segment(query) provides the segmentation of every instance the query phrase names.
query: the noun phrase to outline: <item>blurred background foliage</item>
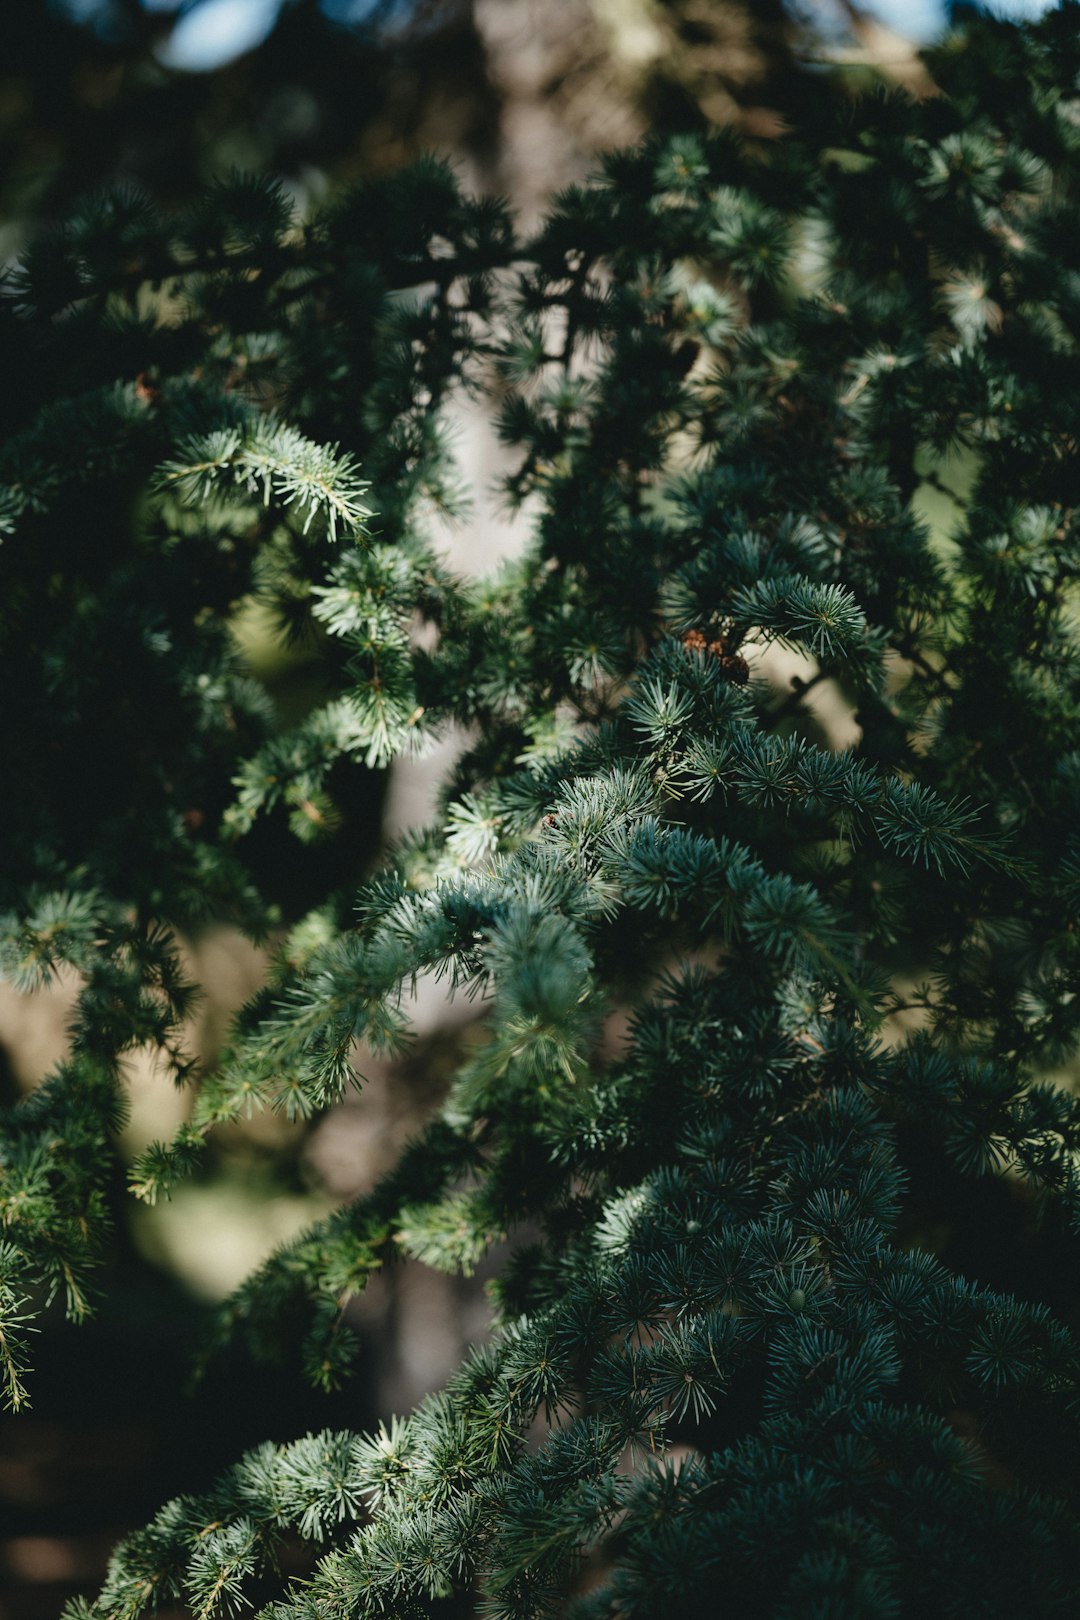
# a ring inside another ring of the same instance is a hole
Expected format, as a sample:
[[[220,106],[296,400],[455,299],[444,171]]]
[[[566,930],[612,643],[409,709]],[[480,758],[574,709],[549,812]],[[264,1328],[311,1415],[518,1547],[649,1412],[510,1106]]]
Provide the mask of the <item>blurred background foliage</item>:
[[[597,151],[633,141],[649,129],[682,130],[733,124],[753,139],[771,141],[811,112],[818,97],[850,95],[886,77],[919,96],[934,91],[916,51],[950,20],[943,0],[592,0],[4,0],[0,7],[0,259],[10,265],[41,224],[61,219],[79,196],[119,182],[138,185],[166,203],[184,203],[233,168],[277,175],[302,213],[344,183],[393,171],[427,150],[451,157],[471,189],[503,192],[528,224],[551,192],[587,174]],[[204,1484],[247,1444],[335,1424],[364,1428],[438,1385],[485,1323],[482,1277],[467,1284],[408,1265],[375,1279],[353,1322],[364,1349],[350,1386],[331,1397],[315,1394],[291,1371],[254,1370],[237,1354],[213,1365],[197,1401],[187,1383],[205,1314],[279,1242],[336,1203],[368,1191],[439,1094],[462,1042],[475,1038],[469,1007],[450,1009],[430,993],[416,1004],[417,1043],[404,1064],[367,1063],[365,1090],[312,1128],[265,1116],[221,1133],[203,1175],[170,1204],[138,1208],[115,1183],[116,1251],[94,1324],[74,1331],[58,1323],[39,1338],[33,1412],[0,1429],[0,1617],[25,1620],[54,1615],[67,1595],[96,1586],[112,1543],[172,1494]],[[71,985],[31,997],[0,996],[0,1089],[9,1099],[33,1087],[63,1052]],[[373,863],[381,842],[432,816],[443,754],[360,781],[348,865]],[[237,934],[217,929],[187,943],[193,974],[206,988],[192,1044],[211,1063],[232,1013],[261,983],[265,956]],[[458,569],[478,574],[515,549],[520,536],[491,498],[500,453],[477,412],[461,407],[462,460],[479,499],[467,528],[447,533],[447,550]],[[314,665],[277,645],[251,604],[238,615],[235,634],[284,719],[295,719],[320,697]],[[187,1100],[144,1064],[131,1063],[132,1116],[120,1148],[128,1158],[183,1119]],[[922,515],[944,535],[955,509],[928,483],[915,496]],[[997,4],[998,14],[1037,15],[1042,0]],[[847,715],[820,713],[819,724],[842,742]],[[988,1205],[987,1242],[999,1238]]]
[[[32,220],[61,214],[78,194],[118,178],[139,182],[165,200],[186,198],[215,174],[236,165],[281,174],[302,199],[362,173],[389,169],[431,147],[457,154],[491,181],[517,191],[528,168],[542,193],[566,181],[567,144],[586,167],[590,151],[617,144],[648,126],[682,127],[735,120],[765,135],[824,90],[823,61],[866,62],[902,73],[912,40],[932,36],[945,22],[945,0],[875,0],[859,9],[841,0],[453,0],[6,0],[0,11],[0,203],[11,245]],[[1013,0],[1013,10],[1037,10],[1041,0]],[[560,151],[536,142],[542,126],[546,142],[561,134]]]

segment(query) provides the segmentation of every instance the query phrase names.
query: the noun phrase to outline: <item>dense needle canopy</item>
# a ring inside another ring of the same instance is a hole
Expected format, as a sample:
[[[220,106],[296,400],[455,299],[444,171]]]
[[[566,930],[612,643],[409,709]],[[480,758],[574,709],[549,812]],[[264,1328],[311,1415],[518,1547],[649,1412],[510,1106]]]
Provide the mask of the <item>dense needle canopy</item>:
[[[257,1595],[278,1616],[765,1614],[778,1617],[1071,1614],[1078,1596],[1076,1262],[1080,1104],[1063,1080],[1080,1037],[1080,643],[1077,626],[1080,10],[1070,4],[1028,30],[980,22],[930,56],[939,96],[866,95],[768,145],[686,135],[614,155],[522,242],[500,203],[467,198],[439,163],[359,187],[301,225],[272,185],[238,177],[177,218],[130,194],[96,199],[31,250],[0,305],[15,387],[2,401],[0,608],[4,759],[23,773],[4,796],[3,968],[26,988],[70,964],[83,976],[69,1060],[2,1123],[0,1298],[10,1399],[24,1400],[22,1319],[56,1288],[76,1315],[106,1230],[104,1192],[125,1051],[153,1042],[195,1090],[190,1123],[135,1166],[134,1192],[152,1201],[189,1170],[213,1126],[263,1104],[306,1116],[338,1101],[368,1051],[396,1053],[408,1042],[408,989],[421,973],[484,997],[487,1018],[442,1107],[377,1191],[274,1256],[222,1310],[219,1327],[265,1354],[298,1340],[307,1376],[329,1386],[349,1367],[348,1302],[395,1253],[455,1271],[509,1239],[493,1292],[498,1327],[437,1396],[379,1435],[326,1434],[254,1451],[202,1496],[178,1499],[117,1551],[94,1617],[134,1616],[180,1602],[208,1619]],[[463,583],[438,558],[440,523],[467,513],[445,411],[459,389],[487,398],[517,462],[505,492],[531,519],[530,547],[490,582]],[[276,934],[276,973],[212,1074],[194,1073],[180,1034],[191,999],[172,936],[211,915]],[[405,842],[357,895],[346,829],[358,782],[456,722],[468,736],[438,826]],[[241,660],[231,625],[253,592],[322,660],[326,699],[285,729]],[[1019,1263],[963,1263],[984,1182],[1009,1203]],[[838,751],[814,719],[815,692],[830,682],[853,711],[858,745]],[[304,911],[268,827],[336,854],[306,871]],[[274,1577],[277,1550],[290,1537],[323,1550],[309,1582]],[[930,486],[948,502],[948,535],[930,534],[912,497]],[[774,646],[801,652],[806,674],[777,688]],[[617,1058],[603,1032],[621,1009],[632,1023]]]

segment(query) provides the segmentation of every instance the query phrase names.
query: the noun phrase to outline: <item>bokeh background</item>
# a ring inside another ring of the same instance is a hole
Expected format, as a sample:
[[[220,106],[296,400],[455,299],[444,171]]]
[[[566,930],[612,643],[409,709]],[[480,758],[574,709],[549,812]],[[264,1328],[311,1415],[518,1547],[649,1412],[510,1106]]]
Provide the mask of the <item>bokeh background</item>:
[[[353,179],[392,172],[425,151],[451,158],[468,187],[507,195],[526,226],[538,218],[548,194],[588,174],[597,151],[633,141],[648,130],[735,125],[757,140],[775,139],[821,96],[848,96],[883,78],[921,96],[934,88],[917,54],[963,9],[935,0],[421,0],[0,0],[0,263],[11,264],[40,227],[60,219],[80,195],[117,182],[135,183],[166,202],[180,204],[235,167],[278,176],[303,214]],[[195,1398],[188,1375],[211,1309],[278,1244],[329,1209],[370,1189],[441,1093],[476,1013],[422,989],[414,1010],[418,1040],[404,1063],[365,1062],[366,1087],[313,1127],[262,1117],[219,1134],[200,1177],[153,1211],[129,1200],[117,1168],[115,1248],[94,1322],[77,1330],[52,1317],[37,1341],[32,1412],[0,1422],[0,1620],[47,1620],[75,1593],[93,1591],[113,1542],[173,1495],[205,1484],[246,1446],[327,1426],[367,1427],[436,1388],[487,1322],[482,1275],[464,1283],[406,1264],[380,1275],[353,1312],[362,1351],[350,1384],[330,1397],[307,1390],[295,1367],[254,1368],[237,1351],[217,1359]],[[457,569],[482,574],[522,544],[523,533],[488,494],[502,469],[499,450],[479,411],[460,406],[460,455],[477,501],[468,525],[445,538]],[[30,1091],[64,1051],[72,984],[21,999],[0,986],[0,1103]],[[261,983],[266,957],[236,933],[220,927],[186,943],[194,974],[207,990],[190,1039],[211,1064],[234,1012]],[[368,780],[366,809],[345,832],[373,865],[384,843],[432,817],[455,740],[434,755]],[[315,670],[274,643],[257,608],[246,603],[237,614],[235,635],[287,722],[319,697]],[[182,1121],[188,1100],[138,1058],[128,1071],[133,1111],[119,1148],[126,1159]],[[929,486],[919,493],[925,518],[944,529],[952,514]],[[999,0],[998,15],[1033,16],[1047,8],[1039,0]],[[823,708],[817,722],[841,744],[846,716]]]

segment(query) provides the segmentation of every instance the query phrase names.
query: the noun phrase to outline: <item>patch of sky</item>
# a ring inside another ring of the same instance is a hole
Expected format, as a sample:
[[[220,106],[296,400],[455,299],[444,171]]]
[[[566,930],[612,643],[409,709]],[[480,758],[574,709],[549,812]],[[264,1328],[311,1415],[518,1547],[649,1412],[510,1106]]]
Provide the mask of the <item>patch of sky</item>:
[[[948,25],[951,8],[947,0],[866,0],[856,8],[866,16],[890,28],[907,39],[919,44],[929,43],[940,36]],[[804,22],[826,37],[834,39],[851,36],[850,8],[839,0],[790,0],[790,9]],[[1036,19],[1053,6],[1056,0],[989,0],[981,9],[995,16],[1015,21]]]
[[[172,31],[156,48],[155,53],[159,61],[167,67],[186,72],[209,72],[262,44],[272,32],[282,8],[280,0],[203,0],[200,4],[182,13]]]

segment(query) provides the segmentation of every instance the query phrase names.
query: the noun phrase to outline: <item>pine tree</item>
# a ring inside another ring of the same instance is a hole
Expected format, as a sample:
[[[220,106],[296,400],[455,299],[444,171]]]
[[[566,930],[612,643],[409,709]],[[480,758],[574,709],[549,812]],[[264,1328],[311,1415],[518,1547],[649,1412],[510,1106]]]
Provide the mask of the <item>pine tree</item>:
[[[12,368],[0,467],[6,733],[4,970],[28,987],[69,966],[82,975],[69,1060],[4,1121],[0,1290],[9,1398],[22,1402],[25,1319],[57,1289],[77,1315],[107,1234],[104,1195],[123,1053],[149,1042],[196,1092],[191,1122],[134,1168],[138,1196],[166,1196],[215,1126],[259,1105],[308,1117],[357,1082],[358,1049],[395,1053],[408,1043],[408,988],[422,972],[486,999],[485,1038],[462,1061],[447,1101],[376,1191],[277,1253],[225,1306],[218,1327],[265,1354],[302,1318],[307,1375],[328,1386],[349,1366],[346,1304],[397,1252],[456,1273],[505,1238],[493,1337],[411,1415],[372,1436],[329,1432],[255,1450],[200,1496],[179,1498],[116,1550],[103,1593],[73,1615],[127,1620],[175,1604],[209,1620],[268,1592],[272,1620],[478,1612],[492,1617],[1068,1615],[1080,1592],[1076,1473],[1080,1352],[1068,1323],[1080,1222],[1080,1101],[1058,1079],[1080,1039],[1080,636],[1077,625],[1080,9],[1072,2],[1027,30],[979,21],[928,58],[941,95],[822,98],[820,122],[769,146],[695,133],[612,155],[590,185],[565,191],[527,242],[498,203],[470,200],[437,162],[360,188],[301,226],[273,185],[237,178],[180,219],[129,193],[96,200],[36,247],[4,289],[1,320]],[[263,824],[331,842],[341,784],[425,743],[452,721],[470,735],[437,827],[405,841],[360,892],[328,893],[280,939],[274,975],[213,1072],[197,1075],[179,1033],[195,992],[180,971],[174,934],[213,914],[274,931],[276,893],[254,854]],[[525,556],[479,585],[456,580],[438,558],[439,522],[467,510],[448,437],[446,402],[457,389],[483,390],[518,461],[505,494],[534,517]],[[1008,1189],[1036,1261],[1011,1292],[945,1261],[910,1220],[912,1180],[933,1174],[958,1223],[981,1185]],[[274,604],[283,633],[318,649],[330,696],[285,732],[235,651],[230,617],[251,592]],[[813,691],[829,681],[856,710],[859,746],[838,751],[814,728]],[[770,643],[800,650],[813,670],[778,692],[761,670]],[[929,483],[950,503],[950,537],[934,538],[911,501]],[[320,1554],[307,1581],[276,1579],[278,1550],[298,1538]],[[634,1016],[622,1056],[604,1058],[604,1019],[627,1006]]]

